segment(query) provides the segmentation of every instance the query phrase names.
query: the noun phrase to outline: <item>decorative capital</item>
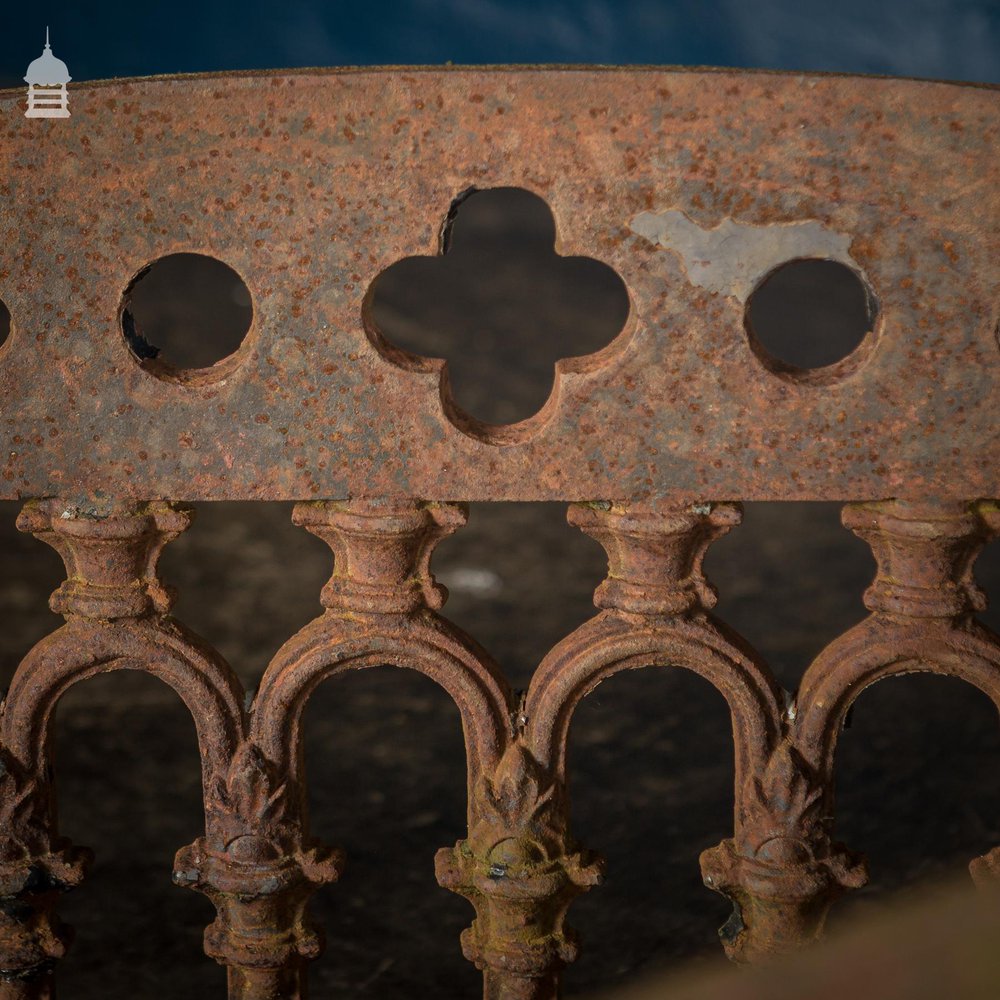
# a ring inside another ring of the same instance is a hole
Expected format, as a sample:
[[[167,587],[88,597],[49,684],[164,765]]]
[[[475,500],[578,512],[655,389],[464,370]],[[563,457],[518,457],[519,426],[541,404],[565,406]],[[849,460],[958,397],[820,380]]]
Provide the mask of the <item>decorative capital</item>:
[[[843,851],[834,850],[822,857],[775,863],[761,857],[747,857],[733,840],[725,840],[717,847],[703,852],[700,861],[705,885],[730,899],[735,904],[730,918],[718,931],[728,957],[739,963],[753,963],[796,950],[821,938],[829,908],[847,889],[858,888],[867,882],[867,871],[863,861]]]
[[[733,900],[734,912],[719,932],[728,956],[738,962],[751,962],[797,949],[821,936],[830,905],[848,889],[863,886],[868,879],[864,861],[830,842],[826,819],[827,789],[792,744],[785,739],[774,750],[762,774],[750,777],[735,838],[701,854],[701,864],[705,885]]]
[[[545,981],[577,957],[579,948],[575,933],[564,924],[567,907],[576,896],[602,880],[603,862],[578,853],[550,860],[535,859],[516,842],[501,843],[484,858],[473,854],[466,841],[440,851],[436,854],[436,874],[439,884],[467,898],[476,909],[476,920],[461,936],[464,956],[482,971]]]
[[[516,976],[537,982],[539,997],[552,995],[545,986],[562,966],[574,960],[579,950],[574,933],[564,925],[567,908],[575,896],[601,881],[604,866],[600,858],[571,849],[565,829],[561,795],[528,750],[519,743],[511,744],[492,776],[484,776],[474,801],[481,812],[467,840],[436,855],[436,875],[440,885],[464,896],[476,907],[477,918],[462,935],[464,956],[489,976]]]
[[[997,890],[1000,886],[1000,846],[972,860],[969,867],[973,880],[979,888]]]
[[[29,501],[18,516],[17,525],[20,530],[34,535],[54,548],[61,556],[66,567],[67,579],[52,595],[49,606],[58,614],[104,620],[143,617],[152,614],[166,614],[174,602],[174,592],[158,578],[157,563],[164,546],[188,527],[193,515],[190,509],[163,502],[137,503],[112,502],[103,507],[80,505],[52,498]]]
[[[27,770],[7,751],[0,746],[0,897],[15,895],[44,883],[51,889],[66,891],[76,886],[83,878],[93,854],[87,849],[73,846],[66,839],[54,836],[50,822],[53,788],[37,771]]]
[[[288,856],[266,857],[259,844],[235,843],[225,852],[212,851],[201,838],[176,854],[173,878],[176,884],[203,892],[216,905],[217,917],[205,932],[205,952],[222,965],[243,968],[278,968],[302,959],[313,959],[322,952],[322,935],[309,921],[306,904],[316,887],[337,880],[344,864],[341,851],[308,847]]]
[[[842,514],[843,523],[871,546],[877,565],[876,578],[864,595],[865,606],[872,612],[904,618],[955,619],[982,611],[986,606],[986,598],[975,582],[972,570],[975,559],[985,544],[1000,533],[1000,507],[993,501],[942,503],[888,500],[879,502],[846,504]]]
[[[466,523],[467,510],[459,504],[355,500],[305,502],[296,505],[292,520],[324,540],[334,552],[335,560],[333,575],[322,591],[321,602],[328,609],[377,614],[410,613],[423,608],[440,609],[447,598],[447,590],[435,581],[430,570],[431,555],[437,544]]]
[[[710,503],[661,510],[636,509],[609,503],[573,504],[569,510],[568,521],[597,540],[606,549],[609,564],[607,577],[597,589],[594,600],[597,607],[642,615],[677,615],[698,609],[711,609],[717,601],[717,594],[705,578],[702,569],[703,558],[709,546],[742,520],[741,506],[734,503]]]
[[[206,836],[179,851],[175,857],[174,883],[204,893],[216,907],[217,917],[205,934],[206,952],[222,965],[241,970],[285,968],[320,955],[323,938],[309,920],[306,906],[316,887],[338,880],[344,862],[343,852],[304,842],[296,808],[290,802],[289,781],[251,740],[244,740],[234,754],[227,774],[212,785],[206,804],[208,819]]]
[[[28,980],[45,976],[51,969],[54,962],[64,956],[72,938],[71,930],[58,919],[55,909],[58,896],[80,884],[92,859],[91,853],[85,849],[73,847],[64,842],[54,850],[38,856],[0,862],[0,981],[7,979]]]
[[[208,834],[213,846],[220,845],[231,855],[243,861],[270,860],[295,849],[301,838],[289,777],[279,773],[276,767],[252,741],[244,740],[233,756],[224,780],[220,776],[216,781],[207,802],[209,815]]]

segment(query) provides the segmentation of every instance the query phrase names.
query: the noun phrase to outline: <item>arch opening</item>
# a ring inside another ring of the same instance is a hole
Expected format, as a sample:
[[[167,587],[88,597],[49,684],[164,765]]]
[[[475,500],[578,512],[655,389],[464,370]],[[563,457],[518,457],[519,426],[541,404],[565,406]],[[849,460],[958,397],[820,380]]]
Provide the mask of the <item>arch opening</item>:
[[[724,697],[709,681],[690,670],[674,667],[648,667],[613,675],[578,705],[569,731],[571,826],[577,840],[607,858],[605,883],[574,901],[567,921],[581,933],[581,956],[565,973],[568,987],[579,992],[618,986],[643,970],[698,956],[719,955],[718,930],[732,909],[725,899],[705,888],[697,860],[701,851],[732,835],[734,764],[731,718]]]
[[[326,929],[327,952],[310,967],[310,981],[319,995],[357,995],[364,989],[387,1000],[410,1000],[416,982],[434,996],[471,996],[481,989],[480,974],[463,957],[457,940],[473,914],[467,902],[437,885],[434,872],[434,853],[466,836],[466,772],[462,728],[456,706],[443,688],[419,671],[383,666],[367,668],[319,685],[310,697],[303,723],[311,833],[320,840],[346,849],[347,867],[338,884],[319,889],[309,906],[317,923]]]
[[[913,883],[964,874],[970,860],[1000,844],[1000,791],[981,779],[1000,758],[1000,729],[997,725],[997,708],[987,695],[961,678],[924,673],[888,677],[866,688],[851,708],[848,726],[838,740],[835,759],[837,817],[836,838],[868,855],[871,880],[855,902],[861,907],[875,897],[892,894]],[[851,905],[842,904],[831,913],[831,920],[850,920]]]
[[[61,834],[94,849],[96,860],[82,886],[59,901],[59,913],[76,931],[76,941],[60,964],[60,976],[72,980],[81,997],[144,994],[167,995],[209,996],[224,989],[225,972],[203,953],[203,929],[215,918],[214,906],[200,894],[182,891],[171,880],[174,851],[202,834],[204,826],[200,759],[193,720],[180,697],[161,680],[142,671],[118,670],[77,683],[61,697],[53,737]]]

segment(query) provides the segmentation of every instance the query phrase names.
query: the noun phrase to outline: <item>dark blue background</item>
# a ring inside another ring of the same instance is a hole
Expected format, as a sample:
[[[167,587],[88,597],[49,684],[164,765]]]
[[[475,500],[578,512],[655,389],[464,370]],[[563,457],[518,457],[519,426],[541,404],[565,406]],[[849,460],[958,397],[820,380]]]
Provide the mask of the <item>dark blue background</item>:
[[[712,65],[877,73],[988,82],[1000,82],[1000,2],[996,0],[760,0],[416,0],[321,3],[306,0],[105,4],[58,2],[37,5],[5,0],[0,16],[0,86],[19,86],[28,62],[41,52],[46,23],[51,24],[53,51],[67,63],[74,80],[166,73],[310,66],[410,63],[531,63],[535,62]]]

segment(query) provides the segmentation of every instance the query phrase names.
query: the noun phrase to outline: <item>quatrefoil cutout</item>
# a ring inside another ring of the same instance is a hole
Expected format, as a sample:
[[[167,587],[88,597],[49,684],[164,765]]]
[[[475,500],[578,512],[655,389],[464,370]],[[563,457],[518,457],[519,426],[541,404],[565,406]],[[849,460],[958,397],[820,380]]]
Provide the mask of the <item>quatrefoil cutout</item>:
[[[623,329],[630,309],[624,283],[613,268],[591,257],[562,257],[555,251],[556,231],[554,216],[543,198],[518,187],[467,191],[454,204],[442,231],[442,252],[437,256],[414,256],[397,261],[375,278],[366,303],[365,324],[374,343],[389,360],[421,371],[431,359],[442,359],[442,398],[447,415],[463,430],[496,443],[520,439],[519,430],[529,430],[553,391],[556,360],[590,355],[606,347]]]

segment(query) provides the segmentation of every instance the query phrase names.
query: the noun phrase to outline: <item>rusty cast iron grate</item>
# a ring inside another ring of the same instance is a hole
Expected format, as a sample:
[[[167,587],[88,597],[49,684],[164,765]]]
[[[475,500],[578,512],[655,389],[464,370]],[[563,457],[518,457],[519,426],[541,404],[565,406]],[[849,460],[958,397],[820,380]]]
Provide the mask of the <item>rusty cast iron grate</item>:
[[[114,81],[74,87],[71,119],[25,121],[19,92],[0,96],[0,292],[12,329],[0,352],[2,497],[27,500],[18,524],[61,553],[68,575],[51,602],[67,623],[28,652],[15,674],[0,717],[0,997],[51,997],[54,964],[67,946],[55,901],[84,878],[89,856],[57,833],[49,734],[56,701],[75,682],[106,670],[144,669],[177,690],[195,719],[203,770],[205,835],[178,852],[173,880],[209,895],[219,912],[205,934],[206,952],[228,968],[230,998],[303,997],[306,964],[322,947],[306,909],[313,890],[337,878],[342,855],[309,836],[300,723],[309,693],[331,675],[386,662],[424,672],[448,691],[461,711],[468,762],[468,837],[436,855],[438,882],[470,899],[477,915],[461,941],[491,1000],[551,998],[578,945],[563,921],[572,898],[601,881],[601,861],[572,836],[564,748],[575,705],[609,674],[646,665],[679,665],[705,676],[724,694],[732,714],[736,769],[733,837],[701,855],[704,882],[736,903],[722,940],[732,958],[749,962],[817,939],[831,901],[867,878],[863,861],[833,839],[833,764],[838,732],[853,699],[876,679],[917,669],[964,677],[1000,705],[1000,640],[974,619],[986,600],[971,576],[975,555],[1000,530],[998,404],[998,91],[934,82],[721,71],[502,68],[483,70],[396,69]],[[545,199],[556,221],[554,251],[615,269],[629,292],[630,314],[611,345],[559,363],[549,401],[526,421],[492,426],[460,408],[441,362],[402,351],[380,331],[370,303],[375,278],[399,260],[444,252],[455,207],[471,190],[522,187]],[[870,544],[878,565],[865,620],[831,643],[809,667],[794,698],[783,693],[760,657],[711,613],[716,596],[700,570],[707,546],[740,523],[739,500],[843,500],[845,525]],[[518,699],[489,655],[439,613],[446,596],[428,568],[435,544],[462,527],[468,500],[566,501],[571,522],[605,546],[610,570],[595,594],[598,615],[551,649]],[[169,615],[172,596],[155,569],[161,548],[190,525],[185,500],[296,500],[295,522],[326,541],[336,556],[321,615],[278,650],[251,702],[222,656]],[[153,261],[178,252],[207,254],[236,271],[250,293],[253,323],[236,351],[209,368],[178,368],[153,355],[129,313],[129,288]],[[801,258],[839,262],[861,283],[871,330],[846,357],[809,369],[775,356],[745,319],[754,291]],[[1000,848],[972,862],[977,881],[1000,875]]]

